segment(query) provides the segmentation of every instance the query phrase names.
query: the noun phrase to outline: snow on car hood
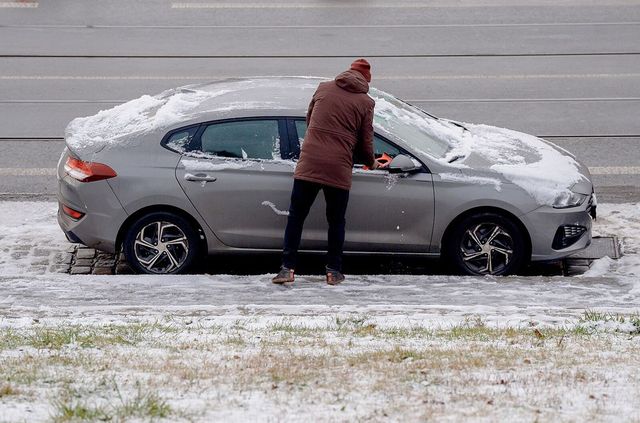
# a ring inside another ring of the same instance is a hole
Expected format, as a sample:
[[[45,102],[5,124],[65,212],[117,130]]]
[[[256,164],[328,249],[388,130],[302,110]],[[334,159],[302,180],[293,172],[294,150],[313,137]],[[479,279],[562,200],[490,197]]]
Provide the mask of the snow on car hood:
[[[579,182],[584,181],[579,188],[582,194],[590,194],[590,184],[587,170],[570,153],[540,138],[516,131],[480,124],[460,124],[451,120],[437,118],[382,91],[371,89],[370,95],[376,102],[375,109],[374,126],[401,139],[414,151],[424,154],[448,167],[458,168],[468,183],[492,183],[498,190],[499,182],[495,177],[510,182],[524,189],[541,205],[566,205],[572,195],[571,189]],[[444,177],[461,179],[462,176],[444,172]]]
[[[461,125],[456,122],[432,116],[379,90],[373,89],[369,93],[376,102],[374,124],[376,128],[399,137],[415,151],[427,155],[448,167],[458,168],[464,176],[443,172],[442,178],[462,178],[470,183],[493,184],[498,189],[500,182],[492,176],[512,183],[527,191],[539,205],[566,205],[572,195],[571,188],[581,181],[587,182],[589,192],[579,192],[583,194],[590,194],[590,184],[587,169],[575,160],[573,156],[565,150],[535,136],[493,126],[465,123]],[[580,185],[580,191],[588,189]]]
[[[457,156],[463,156],[462,160],[453,162],[452,165],[467,166],[474,169],[483,169],[500,174],[507,180],[525,190],[541,205],[552,205],[561,206],[566,205],[572,194],[571,188],[579,182],[589,182],[588,171],[571,154],[547,141],[531,135],[507,129],[487,125],[463,123],[467,130],[461,130],[460,136],[452,141],[452,148],[448,153],[444,160],[448,161]]]

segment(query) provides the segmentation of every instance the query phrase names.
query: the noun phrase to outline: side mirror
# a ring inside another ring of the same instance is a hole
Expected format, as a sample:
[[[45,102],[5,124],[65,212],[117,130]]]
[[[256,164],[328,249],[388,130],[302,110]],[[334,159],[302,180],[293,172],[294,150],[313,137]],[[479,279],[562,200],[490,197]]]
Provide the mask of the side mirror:
[[[411,158],[405,155],[400,154],[395,157],[391,162],[388,167],[388,171],[391,173],[399,173],[416,172],[420,170],[422,166]]]

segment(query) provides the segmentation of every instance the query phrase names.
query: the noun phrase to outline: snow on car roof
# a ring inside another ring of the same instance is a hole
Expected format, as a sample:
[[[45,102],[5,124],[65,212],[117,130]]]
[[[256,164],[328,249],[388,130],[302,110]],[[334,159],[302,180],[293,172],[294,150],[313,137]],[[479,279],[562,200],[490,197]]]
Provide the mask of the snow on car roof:
[[[236,110],[289,110],[304,114],[310,99],[318,84],[328,79],[314,77],[259,77],[220,80],[207,83],[190,85],[165,91],[157,95],[145,95],[107,110],[102,110],[92,116],[77,118],[71,121],[65,131],[65,138],[68,146],[75,151],[95,151],[106,146],[126,144],[131,135],[169,128],[173,125],[208,116],[215,116]]]

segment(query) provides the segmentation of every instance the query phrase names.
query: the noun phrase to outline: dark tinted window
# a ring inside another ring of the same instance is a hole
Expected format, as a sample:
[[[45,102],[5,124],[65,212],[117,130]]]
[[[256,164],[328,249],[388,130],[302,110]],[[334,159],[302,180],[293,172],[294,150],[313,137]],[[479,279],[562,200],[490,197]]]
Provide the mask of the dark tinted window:
[[[172,134],[167,140],[165,145],[169,148],[176,151],[181,152],[188,150],[188,146],[196,132],[197,127],[194,127],[182,130],[181,130]]]
[[[217,156],[244,159],[280,159],[280,140],[277,120],[248,120],[211,124],[202,132],[201,141],[202,151]]]
[[[376,157],[380,157],[384,152],[393,158],[394,157],[401,153],[399,149],[395,147],[376,135],[374,135],[374,152]],[[307,127],[306,122],[301,120],[295,120],[296,129],[300,146],[302,146]],[[362,161],[358,157],[354,157],[354,161],[358,164],[362,164]]]
[[[300,147],[302,146],[307,127],[306,121],[296,120],[295,122],[296,130],[298,135],[298,139]]]

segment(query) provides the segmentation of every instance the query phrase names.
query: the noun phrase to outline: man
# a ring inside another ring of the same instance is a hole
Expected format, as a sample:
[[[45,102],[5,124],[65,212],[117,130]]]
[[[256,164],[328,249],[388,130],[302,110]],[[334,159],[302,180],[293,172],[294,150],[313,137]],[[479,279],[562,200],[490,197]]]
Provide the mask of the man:
[[[288,220],[284,238],[283,260],[281,270],[272,280],[276,284],[293,282],[298,250],[304,222],[319,191],[323,191],[326,203],[326,215],[328,223],[328,248],[326,272],[327,283],[334,285],[344,281],[344,276],[341,271],[342,255],[345,233],[345,217],[351,184],[354,152],[371,170],[378,167],[373,150],[373,126],[374,100],[367,95],[371,78],[370,65],[364,58],[352,62],[350,69],[340,74],[332,81],[324,82],[319,85],[310,103],[306,117],[307,127],[304,143],[295,171]]]

